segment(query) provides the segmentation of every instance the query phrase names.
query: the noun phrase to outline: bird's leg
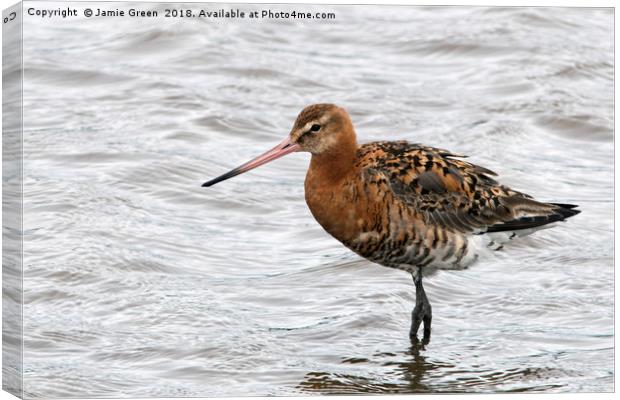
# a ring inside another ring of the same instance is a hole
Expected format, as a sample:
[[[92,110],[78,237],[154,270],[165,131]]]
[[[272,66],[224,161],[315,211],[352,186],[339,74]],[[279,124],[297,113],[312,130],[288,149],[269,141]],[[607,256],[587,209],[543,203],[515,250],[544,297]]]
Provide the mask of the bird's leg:
[[[418,267],[417,273],[413,278],[416,289],[416,304],[414,309],[412,312],[412,323],[410,331],[410,338],[413,340],[417,340],[417,332],[421,323],[424,322],[423,339],[423,344],[428,344],[430,340],[432,314],[432,310],[422,284],[422,267]]]

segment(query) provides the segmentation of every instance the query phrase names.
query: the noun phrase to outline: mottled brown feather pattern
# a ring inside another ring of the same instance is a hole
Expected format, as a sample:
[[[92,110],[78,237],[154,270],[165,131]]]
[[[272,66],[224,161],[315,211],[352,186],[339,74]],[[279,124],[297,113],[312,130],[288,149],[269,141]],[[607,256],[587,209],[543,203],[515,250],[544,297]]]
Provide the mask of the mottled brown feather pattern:
[[[475,231],[499,223],[507,222],[525,213],[535,215],[545,215],[557,208],[555,205],[535,201],[528,195],[521,193],[500,184],[490,176],[496,176],[495,172],[454,157],[464,157],[445,150],[401,141],[397,142],[376,142],[362,146],[358,151],[357,167],[365,171],[366,178],[373,174],[382,176],[390,184],[390,189],[399,200],[408,204],[427,223],[439,224],[463,232]]]
[[[441,149],[401,141],[369,143],[359,147],[350,172],[335,186],[321,185],[320,165],[311,166],[306,181],[306,200],[317,221],[331,234],[356,253],[380,264],[414,272],[416,266],[465,268],[478,256],[469,250],[471,234],[484,232],[490,227],[499,226],[521,218],[552,215],[560,206],[535,201],[529,196],[499,184],[494,178],[495,172],[460,159],[464,156]]]

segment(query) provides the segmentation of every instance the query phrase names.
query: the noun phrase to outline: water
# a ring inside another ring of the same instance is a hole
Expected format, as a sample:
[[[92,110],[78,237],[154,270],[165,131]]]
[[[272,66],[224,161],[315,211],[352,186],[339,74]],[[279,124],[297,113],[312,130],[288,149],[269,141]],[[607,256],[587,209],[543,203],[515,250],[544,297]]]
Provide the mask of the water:
[[[613,13],[611,9],[361,7],[241,5],[242,9],[304,10],[336,13],[335,21],[160,19],[26,19],[25,40],[24,224],[26,253],[24,263],[25,393],[31,397],[102,397],[281,395],[353,393],[468,392],[596,392],[613,390]],[[424,283],[434,311],[432,342],[424,348],[413,346],[407,337],[415,294],[410,275],[361,260],[325,233],[313,219],[304,202],[303,179],[310,157],[298,153],[206,190],[199,185],[277,144],[288,133],[299,110],[314,102],[335,102],[349,110],[361,141],[406,139],[471,155],[470,160],[497,171],[502,182],[544,200],[579,204],[583,214],[518,242],[469,270],[441,272]],[[130,9],[120,2],[100,7]],[[215,11],[223,6],[200,6]]]

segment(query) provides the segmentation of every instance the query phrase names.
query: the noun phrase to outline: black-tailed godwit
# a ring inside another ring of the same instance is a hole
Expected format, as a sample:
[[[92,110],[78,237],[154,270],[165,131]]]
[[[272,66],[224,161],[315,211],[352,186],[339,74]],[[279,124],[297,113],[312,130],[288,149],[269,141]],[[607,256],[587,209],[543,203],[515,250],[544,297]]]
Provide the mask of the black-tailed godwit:
[[[354,128],[348,113],[342,108],[331,104],[317,104],[306,107],[298,116],[289,135],[276,147],[225,174],[203,184],[210,186],[293,152],[306,151],[312,154],[305,181],[305,200],[314,217],[327,232],[357,254],[380,265],[404,270],[412,274],[416,290],[416,301],[409,335],[415,341],[419,327],[424,321],[423,344],[430,341],[432,313],[430,304],[422,284],[422,278],[439,269],[460,269],[471,265],[478,257],[478,246],[493,245],[529,233],[547,224],[563,220],[579,213],[575,205],[539,202],[528,195],[503,186],[494,179],[495,173],[487,169],[459,159],[465,156],[440,149],[401,141],[371,143],[358,145]]]

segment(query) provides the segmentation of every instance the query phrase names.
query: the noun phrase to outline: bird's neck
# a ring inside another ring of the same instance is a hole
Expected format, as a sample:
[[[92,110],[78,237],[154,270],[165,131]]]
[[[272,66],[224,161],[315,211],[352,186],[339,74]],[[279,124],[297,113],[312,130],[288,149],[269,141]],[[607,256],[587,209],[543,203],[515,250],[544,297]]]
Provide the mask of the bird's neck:
[[[335,184],[341,181],[353,172],[358,146],[354,136],[346,141],[340,141],[337,145],[318,154],[312,155],[308,173],[312,175],[315,181],[319,182],[323,185]]]
[[[345,242],[351,239],[355,233],[355,224],[356,218],[352,218],[351,197],[351,182],[355,182],[357,142],[355,140],[345,143],[340,142],[333,151],[325,151],[318,154],[313,153],[305,182],[305,196],[306,202],[315,218],[324,229],[339,240]]]

